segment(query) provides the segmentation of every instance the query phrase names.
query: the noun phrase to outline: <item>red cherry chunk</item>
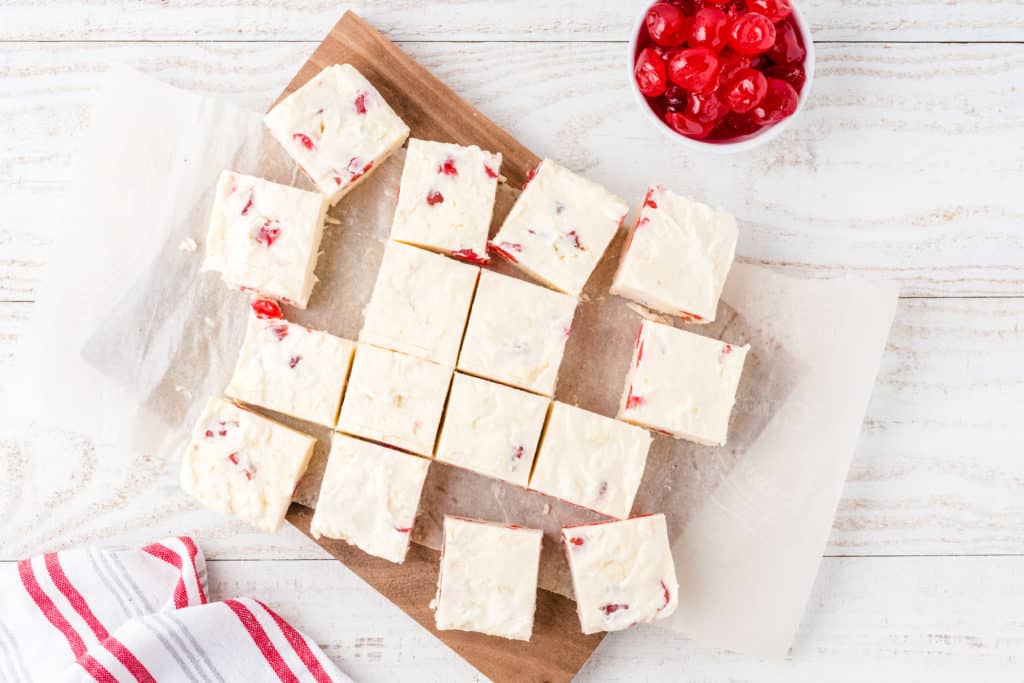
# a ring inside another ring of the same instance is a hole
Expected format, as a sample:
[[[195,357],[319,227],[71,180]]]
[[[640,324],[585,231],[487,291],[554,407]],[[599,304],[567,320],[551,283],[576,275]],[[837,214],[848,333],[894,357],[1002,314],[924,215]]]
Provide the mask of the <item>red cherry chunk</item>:
[[[757,13],[765,16],[774,23],[778,22],[787,17],[791,14],[792,10],[789,0],[746,0],[746,6],[749,11],[753,13]]]
[[[281,235],[281,230],[277,221],[272,221],[267,219],[260,227],[255,238],[257,242],[261,243],[270,248]]]
[[[438,167],[438,173],[449,176],[458,176],[458,171],[453,158],[448,158]]]
[[[765,56],[777,65],[788,64],[801,64],[804,59],[806,52],[795,27],[789,20],[776,25],[776,40]]]
[[[634,75],[640,92],[647,97],[657,97],[665,93],[668,84],[665,61],[653,48],[646,48],[638,55],[634,69]]]
[[[293,369],[298,365],[302,358],[301,356],[292,356],[289,361],[289,368]]]
[[[776,30],[774,24],[764,14],[748,13],[737,17],[730,28],[728,39],[730,47],[742,55],[755,56],[767,51],[774,44],[776,37]]]
[[[678,86],[691,93],[703,93],[710,92],[717,84],[720,68],[720,63],[717,55],[711,50],[707,48],[691,48],[678,51],[670,59],[668,65],[669,78]]]
[[[428,205],[433,206],[440,203],[444,203],[444,197],[438,190],[433,190],[428,193],[426,200]]]
[[[258,299],[251,304],[251,308],[258,318],[263,319],[283,319],[284,315],[279,305],[274,301],[263,299]]]
[[[367,98],[367,93],[359,93],[354,102],[355,108],[357,113],[364,116],[367,112],[366,102]]]
[[[600,607],[599,609],[604,612],[605,615],[610,615],[618,611],[623,610],[628,610],[629,608],[628,604],[607,604]]]
[[[729,25],[729,18],[723,10],[715,7],[704,7],[696,12],[693,18],[692,28],[688,44],[692,47],[706,47],[716,51],[720,51],[727,41]]]
[[[315,145],[312,140],[308,135],[301,133],[297,133],[293,135],[293,139],[300,143],[302,146],[308,150],[315,150]]]
[[[748,115],[750,119],[761,126],[778,123],[795,112],[799,102],[799,96],[793,86],[783,80],[772,78],[767,78],[767,92],[761,103],[749,111]]]
[[[667,47],[673,47],[681,45],[687,38],[689,34],[689,21],[681,9],[671,4],[664,2],[659,2],[650,7],[645,18],[645,23],[648,33],[655,44]]]
[[[763,73],[753,68],[747,68],[739,72],[735,77],[725,88],[723,92],[724,98],[731,110],[738,113],[746,113],[759,104],[764,99],[768,89],[767,80]]]

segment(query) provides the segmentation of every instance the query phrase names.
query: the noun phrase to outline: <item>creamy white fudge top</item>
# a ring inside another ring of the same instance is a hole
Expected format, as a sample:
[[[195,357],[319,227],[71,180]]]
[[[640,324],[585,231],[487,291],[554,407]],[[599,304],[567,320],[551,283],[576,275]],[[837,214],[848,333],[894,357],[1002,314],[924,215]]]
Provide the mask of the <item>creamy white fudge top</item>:
[[[628,517],[642,478],[651,441],[651,435],[644,429],[556,401],[552,407],[530,483],[530,488],[613,517],[622,518]]]
[[[729,421],[749,344],[741,347],[643,319],[618,412],[619,419],[705,445],[724,445],[727,440]]]
[[[568,558],[582,631],[586,634],[623,630],[635,624],[666,618],[674,612],[678,604],[678,585],[663,513],[619,521],[564,528],[562,534]]]
[[[466,375],[455,373],[435,457],[439,460],[523,486],[527,485],[550,401],[545,397]]]
[[[536,279],[573,296],[578,296],[616,233],[628,210],[628,205],[599,185],[567,170],[549,159],[545,159],[536,170],[490,245],[491,249]]]
[[[404,562],[408,548],[423,487],[429,466],[429,460],[347,436],[335,433],[332,439],[331,451],[324,474],[317,504],[309,530],[316,539],[322,536],[347,541],[370,554],[397,563]]]
[[[259,529],[269,532],[275,532],[282,524],[296,485],[306,470],[317,439],[245,410],[222,398],[212,398],[193,429],[192,438],[183,458],[180,480],[183,489],[206,506],[238,517]]]
[[[530,640],[533,627],[542,536],[542,531],[501,525],[446,516],[437,594],[434,602],[436,626],[439,630],[459,629],[519,640]]]
[[[715,319],[718,302],[727,276],[734,259],[738,233],[735,219],[724,210],[706,205],[676,194],[660,186],[653,186],[648,190],[636,225],[625,247],[610,291],[656,310],[695,322],[709,322]]]
[[[364,324],[360,334],[360,341],[433,361],[448,366],[455,366],[480,268],[476,266],[458,262],[440,255],[400,243],[388,242],[372,296],[364,312]]]
[[[486,263],[488,259],[486,246],[493,210],[498,179],[502,159],[501,155],[484,151],[476,146],[465,147],[453,144],[410,139],[407,151],[391,235],[392,239],[443,252],[477,263]]]
[[[315,272],[328,204],[319,194],[224,170],[220,176],[216,190],[207,239],[203,271],[218,271],[229,286],[253,291],[270,298],[282,300],[304,309],[317,281]]]
[[[458,363],[458,368],[469,373],[545,395],[553,395],[567,339],[570,333],[577,302],[574,298],[513,278],[488,271],[482,271]]]
[[[335,64],[327,67],[271,109],[264,119],[269,130],[329,200],[334,204],[403,144],[410,130],[369,81],[352,66]]]
[[[429,361],[364,344],[358,344],[338,423],[338,430],[427,456],[431,456],[451,377],[451,369]]]
[[[335,425],[343,391],[355,346],[353,342],[276,318],[262,318],[253,313],[249,319],[246,334],[233,375],[225,392],[229,397],[330,427]]]

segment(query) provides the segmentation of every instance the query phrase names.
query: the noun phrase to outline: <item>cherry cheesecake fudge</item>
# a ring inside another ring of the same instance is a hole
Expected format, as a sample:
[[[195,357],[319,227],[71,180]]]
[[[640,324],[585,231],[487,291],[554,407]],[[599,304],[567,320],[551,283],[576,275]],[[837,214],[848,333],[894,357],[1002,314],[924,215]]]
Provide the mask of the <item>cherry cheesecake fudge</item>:
[[[423,458],[335,432],[310,530],[314,538],[326,537],[345,541],[372,555],[397,563],[403,563],[407,553],[423,487],[430,463]]]
[[[429,361],[365,344],[358,344],[337,426],[339,431],[382,443],[428,457],[432,455],[436,436],[451,380],[452,369]]]
[[[707,445],[726,445],[729,422],[749,345],[738,346],[643,319],[638,335],[619,408],[618,419],[676,437]]]
[[[460,373],[454,376],[435,459],[526,487],[529,479],[537,447],[544,425],[550,401],[545,397]]]
[[[472,631],[511,639],[529,641],[532,635],[536,602],[537,586],[543,531],[447,516],[444,520],[444,529],[437,594],[431,605],[435,610],[436,629]]]
[[[531,174],[526,186],[489,246],[491,251],[501,256],[540,282],[572,296],[579,296],[591,275],[628,212],[628,204],[595,183],[571,172],[546,158]]]
[[[553,402],[529,488],[620,519],[629,517],[635,496],[641,482],[652,438],[645,429],[559,402]]]
[[[320,194],[225,170],[220,176],[216,189],[207,239],[203,271],[218,271],[229,286],[305,308],[317,280],[315,272],[328,204]]]
[[[403,144],[409,135],[409,128],[388,104],[372,84],[352,65],[336,64],[325,68],[305,84],[283,99],[266,114],[264,120],[267,127],[288,153],[333,205],[350,191]]]
[[[548,396],[553,395],[567,340],[569,336],[577,304],[576,298],[514,278],[485,270],[481,274],[457,366],[463,372]]]
[[[656,514],[609,522],[563,528],[562,537],[568,560],[581,628],[584,634],[623,630],[635,624],[649,622],[670,616],[677,609],[679,589],[664,514]]]
[[[180,480],[183,489],[206,506],[236,516],[267,533],[277,531],[282,524],[296,485],[306,470],[316,442],[315,438],[243,409],[231,402],[221,398],[213,398],[208,403],[193,430],[191,441],[183,458]]]
[[[370,301],[364,312],[364,323],[358,339],[362,342],[397,351],[452,367],[456,362],[480,269],[476,266],[456,261],[441,255],[396,242],[388,242]]]
[[[493,211],[502,156],[474,147],[415,139],[410,138],[405,161],[391,234],[392,239],[481,264],[489,261],[486,247]]]
[[[653,186],[647,191],[638,220],[624,249],[610,291],[614,294],[633,300],[649,308],[693,322],[704,323],[714,321],[720,296],[735,256],[738,231],[735,219],[724,210],[706,205],[676,194],[660,186]]]
[[[329,427],[334,427],[355,348],[354,342],[286,321],[272,302],[256,301],[249,319],[245,337],[234,372],[225,394],[234,399]]]

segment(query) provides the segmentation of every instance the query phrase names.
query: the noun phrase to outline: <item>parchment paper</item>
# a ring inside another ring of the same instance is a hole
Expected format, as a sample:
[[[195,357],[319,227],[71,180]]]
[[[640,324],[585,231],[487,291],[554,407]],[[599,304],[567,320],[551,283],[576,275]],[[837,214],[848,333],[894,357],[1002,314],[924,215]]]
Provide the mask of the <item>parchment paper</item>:
[[[30,399],[23,407],[35,417],[52,414],[53,400],[74,401],[74,428],[176,461],[205,399],[222,391],[232,370],[247,316],[247,296],[225,289],[216,273],[199,273],[207,217],[217,174],[227,168],[310,187],[262,130],[260,115],[165,86],[120,67],[107,76],[69,195],[69,234],[56,247],[45,289],[21,352]],[[752,343],[726,448],[708,448],[657,435],[633,513],[665,512],[683,594],[677,615],[657,624],[710,644],[742,652],[781,656],[788,649],[813,583],[895,309],[897,287],[857,280],[800,280],[751,265],[736,264],[716,324],[688,328],[738,344]],[[307,311],[287,310],[292,320],[355,339],[390,225],[402,157],[396,154],[333,211],[317,271],[321,279]],[[571,596],[557,535],[560,526],[603,518],[592,511],[438,463],[432,464],[414,536],[416,542],[438,548],[442,515],[454,513],[542,528],[546,531],[541,586]],[[606,293],[619,251],[620,235],[590,282],[577,315],[558,384],[557,399],[614,416],[642,309]],[[326,455],[327,430],[273,415],[321,439],[320,447],[295,499],[313,506]],[[495,222],[510,208],[517,191],[501,186]],[[104,400],[59,397],[84,385]],[[157,121],[162,135],[151,140],[152,122]]]

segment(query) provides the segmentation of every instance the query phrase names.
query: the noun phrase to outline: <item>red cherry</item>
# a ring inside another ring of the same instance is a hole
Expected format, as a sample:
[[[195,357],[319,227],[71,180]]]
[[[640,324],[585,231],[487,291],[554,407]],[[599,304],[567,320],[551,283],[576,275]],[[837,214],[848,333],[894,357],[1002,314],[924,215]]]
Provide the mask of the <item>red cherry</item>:
[[[365,115],[367,112],[366,102],[367,98],[367,93],[359,93],[356,98],[354,102],[356,112],[361,115]]]
[[[664,96],[665,103],[671,108],[681,109],[685,107],[687,102],[688,97],[687,92],[673,83],[667,87]]]
[[[750,12],[757,13],[765,16],[774,23],[786,18],[791,14],[792,10],[789,0],[746,0],[746,5]]]
[[[760,125],[766,125],[778,123],[795,112],[799,101],[799,96],[794,88],[785,81],[773,78],[767,78],[767,92],[762,102],[747,113],[751,120]]]
[[[690,96],[684,111],[685,115],[703,124],[715,124],[729,111],[720,95],[716,91],[705,94],[694,93]]]
[[[703,123],[683,113],[675,111],[668,111],[665,115],[665,120],[674,130],[687,137],[695,139],[702,139],[708,136],[714,128],[713,124]],[[639,404],[641,399],[631,396],[628,403],[635,404],[627,407],[634,407]]]
[[[739,72],[752,66],[752,59],[747,56],[741,55],[731,50],[726,50],[719,55],[721,67],[720,70],[719,82],[725,84],[731,82]]]
[[[669,78],[677,85],[689,92],[708,92],[716,87],[720,68],[719,60],[716,54],[708,48],[691,48],[682,50],[673,55],[669,62],[668,67]]]
[[[662,46],[672,47],[681,45],[689,35],[689,22],[680,8],[665,2],[659,2],[650,7],[647,12],[645,19],[647,30],[653,42]]]
[[[667,85],[666,64],[653,48],[646,48],[640,52],[635,65],[634,74],[640,92],[648,97],[658,97],[664,93]]]
[[[798,93],[801,91],[806,80],[806,75],[802,66],[793,64],[788,65],[778,65],[772,66],[764,70],[766,76],[783,80],[791,84]]]
[[[744,137],[752,134],[759,130],[761,126],[750,118],[750,114],[743,114],[729,113],[722,120],[715,129],[710,137],[717,140],[727,140]]]
[[[789,20],[776,25],[776,38],[774,43],[765,55],[769,59],[776,64],[799,64],[803,62],[806,52],[795,27]]]
[[[734,79],[727,84],[723,92],[723,97],[732,111],[739,113],[746,113],[759,104],[764,99],[768,89],[767,80],[761,72],[752,68],[748,68],[737,73]]]
[[[738,16],[729,29],[729,45],[737,52],[744,55],[754,56],[766,51],[774,44],[776,36],[776,29],[770,20],[762,14],[750,13]]]
[[[315,145],[312,140],[309,136],[301,133],[293,134],[293,139],[297,141],[304,147],[308,150],[315,150]]]
[[[719,52],[726,43],[729,26],[729,19],[723,10],[715,7],[706,7],[698,10],[693,19],[693,26],[688,44],[692,47],[705,47]]]

